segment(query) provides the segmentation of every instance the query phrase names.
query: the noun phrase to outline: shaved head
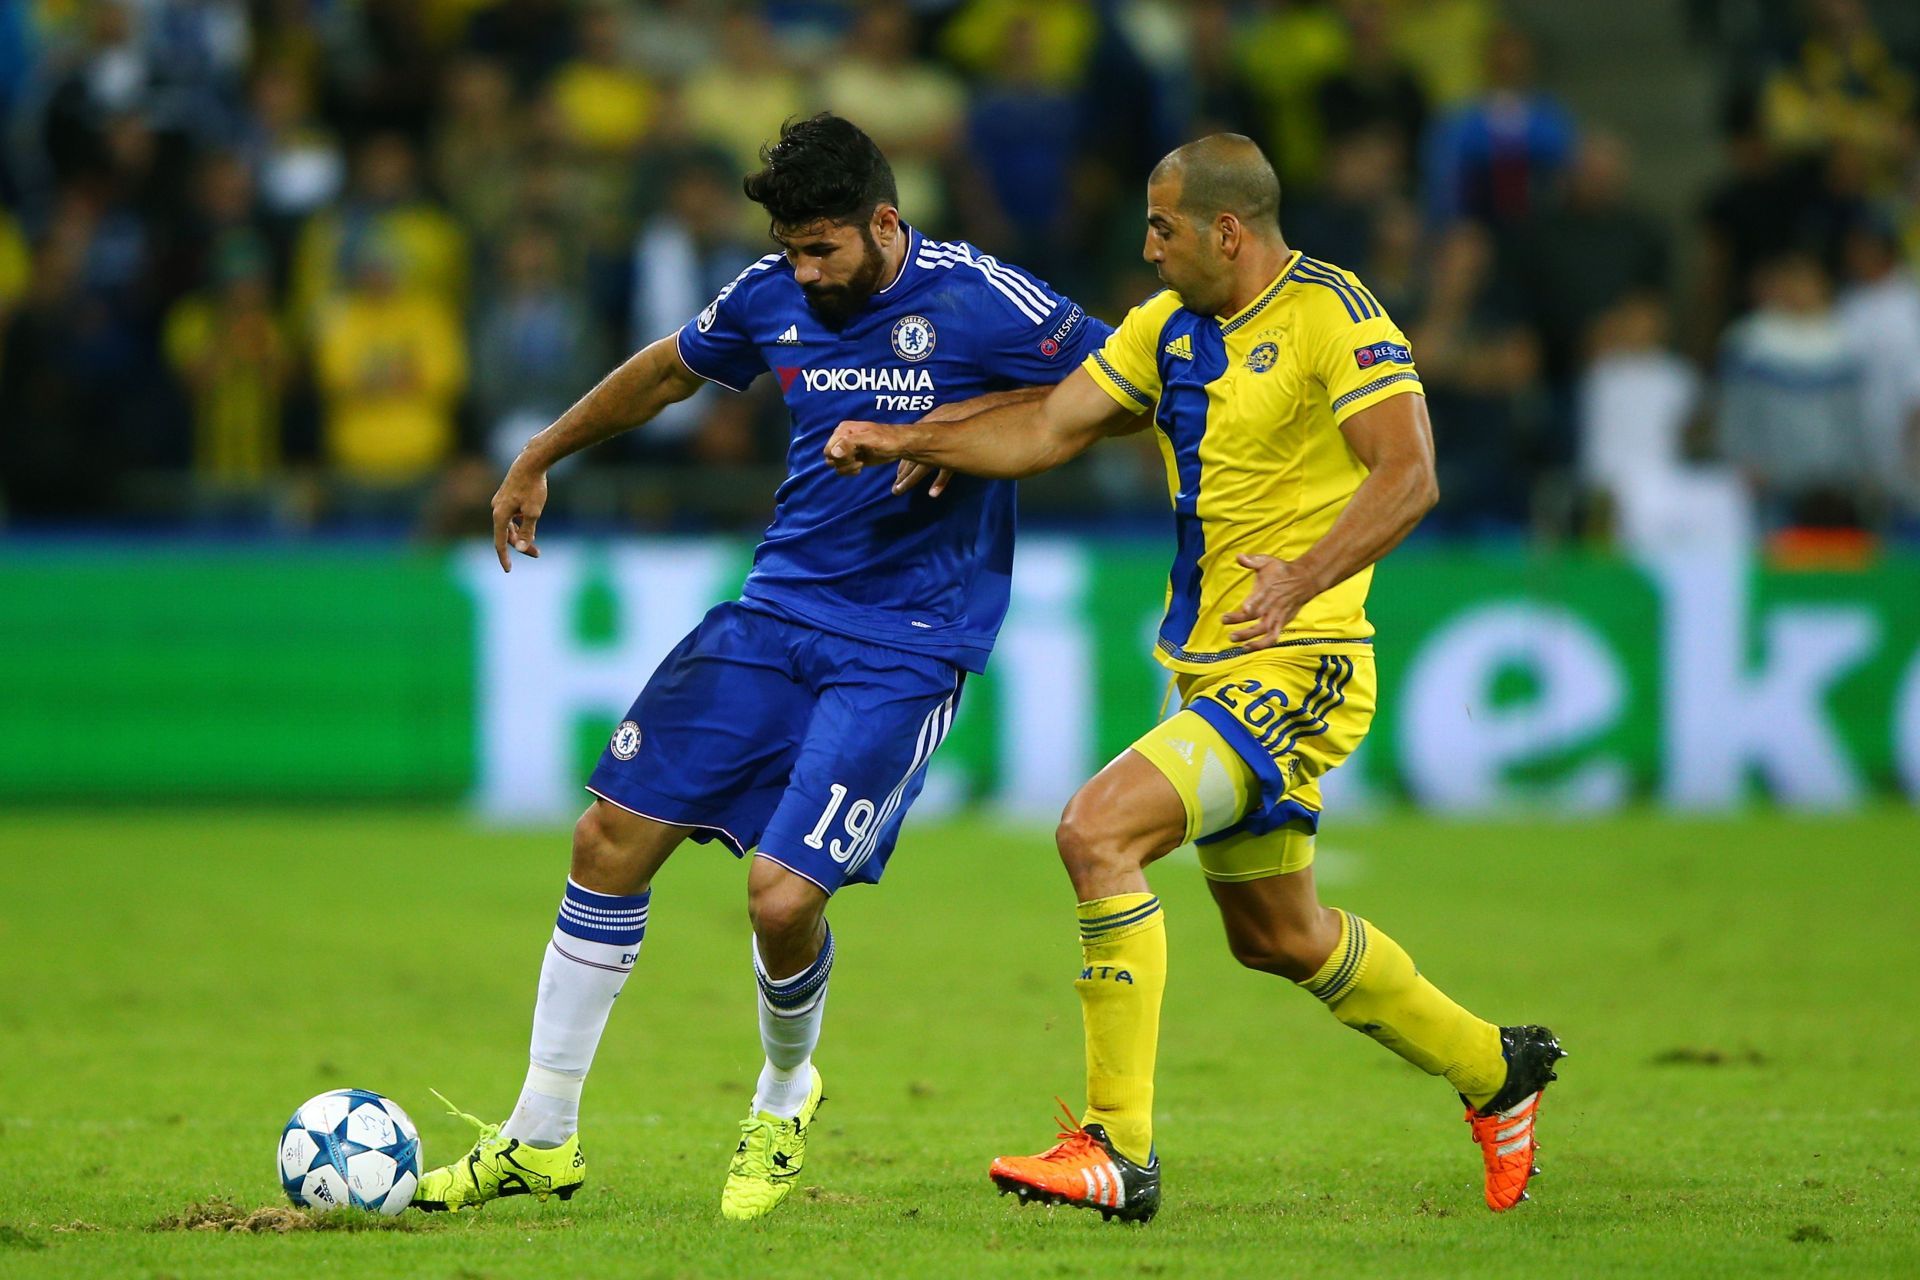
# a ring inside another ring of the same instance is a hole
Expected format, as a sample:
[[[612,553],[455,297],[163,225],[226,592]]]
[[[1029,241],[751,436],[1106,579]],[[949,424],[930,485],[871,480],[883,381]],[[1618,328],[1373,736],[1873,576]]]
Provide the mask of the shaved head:
[[[1163,282],[1179,294],[1185,306],[1199,313],[1224,316],[1237,312],[1274,281],[1290,254],[1278,221],[1280,185],[1271,165],[1251,138],[1223,133],[1202,138],[1170,152],[1152,171],[1147,190],[1147,234],[1142,253]]]
[[[1149,185],[1178,182],[1180,211],[1204,224],[1224,213],[1232,214],[1248,229],[1257,232],[1277,231],[1281,187],[1274,170],[1257,144],[1244,135],[1223,133],[1206,136],[1177,148],[1162,159],[1151,173]]]

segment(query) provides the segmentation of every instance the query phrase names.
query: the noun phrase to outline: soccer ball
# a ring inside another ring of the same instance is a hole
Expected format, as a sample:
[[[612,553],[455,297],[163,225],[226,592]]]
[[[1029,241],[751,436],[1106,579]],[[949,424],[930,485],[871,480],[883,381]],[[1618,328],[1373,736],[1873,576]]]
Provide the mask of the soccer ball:
[[[410,1202],[421,1172],[421,1146],[415,1125],[397,1104],[377,1093],[359,1089],[341,1089],[315,1096],[297,1109],[283,1130],[278,1151],[279,1174],[286,1194],[295,1206],[324,1210],[348,1206],[397,1216]]]

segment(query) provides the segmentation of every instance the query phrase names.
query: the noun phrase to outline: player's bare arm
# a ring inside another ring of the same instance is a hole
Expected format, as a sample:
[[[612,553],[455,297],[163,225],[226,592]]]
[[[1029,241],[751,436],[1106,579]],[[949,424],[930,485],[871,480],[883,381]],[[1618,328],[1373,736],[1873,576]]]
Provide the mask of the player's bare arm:
[[[1262,554],[1240,554],[1237,562],[1255,572],[1255,586],[1239,608],[1223,616],[1225,624],[1248,623],[1230,638],[1250,649],[1263,649],[1277,642],[1282,630],[1306,603],[1380,559],[1402,541],[1438,500],[1438,490],[1431,428],[1423,394],[1398,395],[1353,415],[1341,426],[1344,436],[1369,473],[1324,537],[1293,562]]]
[[[667,406],[690,397],[704,382],[682,362],[674,336],[670,335],[647,346],[619,366],[548,427],[532,437],[511,466],[492,501],[494,543],[503,571],[510,572],[509,544],[520,553],[537,559],[536,526],[547,499],[547,471],[561,459],[649,421]]]
[[[1147,418],[1122,408],[1083,371],[1078,370],[1044,394],[1003,393],[1009,400],[955,421],[937,422],[927,418],[913,424],[886,424],[852,421],[842,422],[825,448],[827,459],[841,475],[855,475],[869,465],[901,460],[985,478],[1018,479],[1049,470],[1079,455],[1103,437],[1130,433],[1144,426]]]
[[[1035,401],[1044,398],[1051,388],[1035,386],[992,393],[940,405],[917,421],[925,423],[956,421],[1002,405]],[[951,470],[935,468],[903,457],[899,463],[892,491],[897,495],[911,489],[930,473],[936,473],[928,491],[930,496],[937,497],[945,490],[953,474]]]

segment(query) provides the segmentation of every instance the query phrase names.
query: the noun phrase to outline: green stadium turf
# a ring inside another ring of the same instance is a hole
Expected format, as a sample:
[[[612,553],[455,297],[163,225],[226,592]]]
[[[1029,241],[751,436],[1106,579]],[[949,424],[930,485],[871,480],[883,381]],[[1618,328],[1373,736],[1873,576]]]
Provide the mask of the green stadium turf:
[[[485,833],[452,816],[120,812],[0,817],[0,1276],[1212,1276],[1913,1275],[1920,1272],[1920,1041],[1914,813],[1821,819],[1444,822],[1410,816],[1337,824],[1323,838],[1323,895],[1379,921],[1447,989],[1491,1018],[1550,1022],[1573,1053],[1542,1110],[1543,1172],[1532,1203],[1497,1218],[1480,1205],[1478,1157],[1450,1093],[1331,1019],[1308,998],[1230,961],[1194,864],[1179,854],[1154,877],[1168,908],[1172,964],[1161,1053],[1159,1135],[1167,1198],[1159,1220],[1142,1230],[996,1197],[984,1174],[990,1156],[1047,1144],[1054,1093],[1079,1101],[1080,1044],[1070,895],[1044,834],[965,823],[911,826],[885,887],[850,890],[832,912],[841,948],[820,1060],[829,1088],[802,1190],[769,1220],[740,1226],[718,1218],[718,1189],[758,1063],[740,867],[713,849],[689,847],[659,880],[645,956],[618,1007],[585,1098],[591,1181],[571,1206],[509,1201],[460,1217],[407,1215],[393,1229],[250,1234],[155,1228],[196,1202],[278,1203],[274,1150],[282,1121],[308,1095],[349,1084],[387,1092],[412,1112],[433,1161],[453,1157],[471,1140],[427,1090],[496,1118],[509,1107],[522,1071],[533,982],[563,870],[564,832]]]

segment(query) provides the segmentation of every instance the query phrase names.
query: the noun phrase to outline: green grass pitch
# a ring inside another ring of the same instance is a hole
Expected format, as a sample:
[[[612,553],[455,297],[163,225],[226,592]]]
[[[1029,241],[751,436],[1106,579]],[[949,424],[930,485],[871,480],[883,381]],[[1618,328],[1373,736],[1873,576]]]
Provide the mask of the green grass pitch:
[[[1890,809],[1852,818],[1458,823],[1408,816],[1336,824],[1322,837],[1323,896],[1376,919],[1448,990],[1489,1017],[1550,1022],[1573,1053],[1541,1114],[1543,1174],[1531,1204],[1496,1218],[1480,1205],[1478,1159],[1451,1095],[1274,979],[1238,969],[1225,951],[1198,868],[1180,854],[1158,870],[1173,960],[1161,1047],[1158,1142],[1167,1173],[1164,1212],[1144,1230],[996,1197],[984,1174],[990,1156],[1048,1143],[1053,1094],[1079,1102],[1081,1053],[1070,893],[1044,834],[970,823],[911,825],[884,887],[851,890],[832,910],[841,949],[820,1056],[829,1090],[801,1191],[769,1220],[744,1226],[719,1219],[718,1189],[758,1062],[740,867],[720,852],[689,845],[659,879],[645,955],[617,1008],[585,1099],[591,1182],[571,1206],[510,1201],[461,1217],[406,1215],[394,1229],[273,1235],[152,1229],[193,1202],[224,1195],[247,1208],[279,1201],[273,1156],[280,1123],[309,1094],[349,1084],[381,1090],[410,1109],[436,1162],[465,1149],[466,1127],[439,1112],[429,1085],[479,1114],[503,1115],[521,1076],[533,983],[564,867],[565,833],[486,833],[453,816],[188,813],[0,816],[0,1276],[590,1276],[1711,1276],[1920,1274],[1919,819]]]

